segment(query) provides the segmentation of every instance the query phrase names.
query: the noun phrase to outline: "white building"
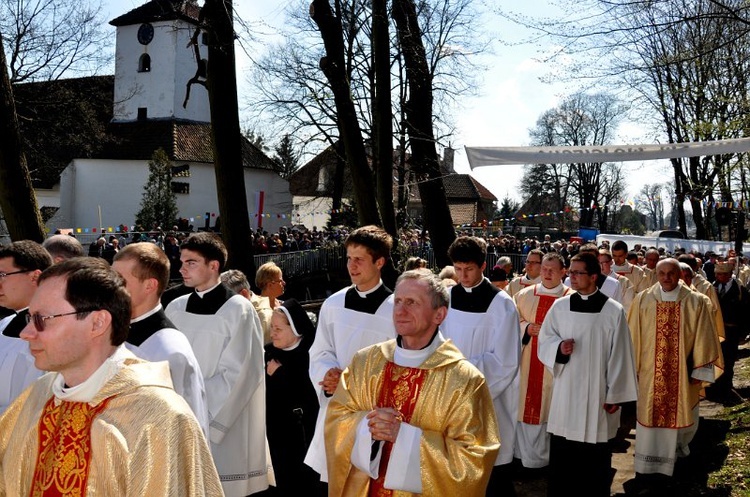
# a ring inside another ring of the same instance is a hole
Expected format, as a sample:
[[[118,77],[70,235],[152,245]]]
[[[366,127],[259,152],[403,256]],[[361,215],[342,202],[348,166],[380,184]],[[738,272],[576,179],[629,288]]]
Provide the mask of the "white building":
[[[89,230],[134,224],[148,176],[148,163],[157,148],[163,148],[172,162],[175,173],[173,189],[176,193],[179,216],[188,219],[197,229],[206,225],[206,214],[212,227],[219,214],[211,139],[209,103],[206,88],[199,84],[191,84],[188,104],[183,108],[188,81],[192,78],[203,79],[201,72],[207,62],[207,47],[202,33],[197,37],[201,63],[196,62],[195,49],[188,44],[196,29],[199,8],[194,0],[153,0],[109,22],[116,27],[116,60],[114,77],[97,77],[100,84],[113,86],[104,92],[111,96],[111,111],[101,143],[89,153],[64,159],[65,166],[58,184],[49,189],[36,189],[40,207],[60,208],[46,224],[50,230],[67,228]],[[231,199],[236,208],[248,208],[252,228],[261,226],[269,231],[275,231],[282,225],[290,225],[292,205],[288,182],[280,177],[276,164],[254,145],[243,140],[243,161],[247,199]],[[80,98],[94,97],[80,94]]]

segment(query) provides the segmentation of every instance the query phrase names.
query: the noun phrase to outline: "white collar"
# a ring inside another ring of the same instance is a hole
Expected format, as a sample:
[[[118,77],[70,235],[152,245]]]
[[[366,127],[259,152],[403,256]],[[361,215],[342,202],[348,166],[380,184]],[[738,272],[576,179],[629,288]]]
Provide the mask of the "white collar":
[[[79,385],[72,387],[66,387],[64,377],[58,373],[52,384],[52,392],[56,398],[56,401],[89,402],[94,398],[101,389],[121,368],[125,360],[135,356],[125,347],[122,345],[115,349],[114,353],[106,359],[92,375]]]
[[[394,354],[394,363],[403,367],[417,367],[424,363],[427,358],[434,353],[440,345],[446,341],[439,329],[437,335],[428,346],[422,349],[416,350],[405,349],[397,345]]]
[[[155,307],[151,310],[133,319],[131,319],[131,324],[134,323],[141,321],[156,313],[160,310],[162,309],[162,307],[161,303],[158,303],[156,307]]]
[[[204,295],[218,287],[222,282],[220,281],[215,285],[206,290],[202,291],[196,291],[199,297],[203,298],[205,296]]]
[[[559,284],[555,287],[550,289],[545,287],[542,283],[539,283],[537,287],[537,292],[541,294],[557,294],[559,293],[563,290],[564,286],[562,283]]]
[[[361,298],[364,298],[371,293],[372,293],[378,289],[383,285],[383,283],[382,279],[380,279],[377,285],[372,288],[372,289],[365,291],[364,292],[357,289],[356,285],[353,285],[353,287],[358,294]]]
[[[482,279],[480,279],[479,283],[471,287],[466,287],[462,285],[462,286],[467,293],[472,293],[472,290],[480,286],[486,280],[490,281],[485,277],[482,277]]]
[[[661,293],[662,300],[666,302],[676,302],[681,286],[679,283],[672,291],[666,291],[659,285],[659,289]]]

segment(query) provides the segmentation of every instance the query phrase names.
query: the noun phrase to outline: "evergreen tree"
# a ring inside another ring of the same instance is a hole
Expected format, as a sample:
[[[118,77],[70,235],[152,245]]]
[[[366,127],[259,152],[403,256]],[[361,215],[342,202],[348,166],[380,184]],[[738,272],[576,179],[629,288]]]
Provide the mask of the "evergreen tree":
[[[298,168],[299,155],[295,151],[292,144],[292,140],[289,134],[285,134],[275,148],[275,154],[273,159],[281,165],[281,178],[288,179]]]
[[[168,230],[174,223],[178,213],[175,194],[171,186],[172,175],[171,164],[165,151],[160,148],[155,151],[149,164],[149,177],[145,186],[140,209],[136,216],[136,224],[149,229],[156,225]]]

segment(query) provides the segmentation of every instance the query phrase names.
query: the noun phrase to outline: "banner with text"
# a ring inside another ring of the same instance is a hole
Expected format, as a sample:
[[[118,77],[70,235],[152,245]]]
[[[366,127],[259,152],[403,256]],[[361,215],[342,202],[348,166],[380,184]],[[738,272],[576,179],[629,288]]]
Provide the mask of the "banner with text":
[[[586,146],[532,147],[465,147],[471,169],[478,167],[516,164],[591,163],[638,161],[739,153],[750,151],[750,138],[669,144],[621,145]]]

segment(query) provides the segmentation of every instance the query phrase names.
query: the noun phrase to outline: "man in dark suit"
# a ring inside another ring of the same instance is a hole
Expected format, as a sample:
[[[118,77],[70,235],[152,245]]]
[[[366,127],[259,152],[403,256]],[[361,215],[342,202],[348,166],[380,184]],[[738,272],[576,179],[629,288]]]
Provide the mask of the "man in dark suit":
[[[733,277],[733,265],[728,262],[717,262],[714,270],[716,280],[714,284],[718,294],[725,328],[725,340],[721,345],[725,368],[723,375],[719,377],[715,383],[706,390],[707,396],[710,400],[732,405],[742,400],[733,389],[734,366],[737,359],[739,343],[747,335],[750,322],[750,290]]]

